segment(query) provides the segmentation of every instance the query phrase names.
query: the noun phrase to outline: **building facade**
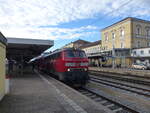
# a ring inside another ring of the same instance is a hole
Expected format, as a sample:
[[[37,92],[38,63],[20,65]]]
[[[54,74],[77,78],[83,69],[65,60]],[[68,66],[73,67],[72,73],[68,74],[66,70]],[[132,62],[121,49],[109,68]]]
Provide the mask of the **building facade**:
[[[101,59],[103,58],[101,52],[102,47],[101,44],[101,40],[98,41],[94,42],[93,42],[89,44],[84,45],[80,48],[83,50],[84,50],[89,60],[89,64],[92,66],[101,66],[102,64],[101,60],[102,61]]]
[[[2,99],[5,94],[5,67],[6,53],[6,44],[7,40],[6,39],[2,34],[0,31],[0,101]]]
[[[133,49],[136,48],[146,47],[150,47],[150,21],[143,20],[135,18],[129,17],[128,17],[116,23],[101,30],[102,43],[102,47],[103,51],[112,51],[115,49],[121,49],[123,50],[119,52],[124,52],[124,48],[126,51],[127,49],[129,50],[128,53]],[[115,67],[117,65],[122,65],[122,62],[124,62],[124,66],[126,67],[130,67],[133,62],[131,57],[129,55],[121,58],[121,55],[120,57],[111,58],[110,57],[108,61],[110,65],[114,63]],[[113,55],[111,56],[113,57]],[[125,61],[122,61],[123,60]]]
[[[133,49],[131,53],[131,57],[133,58],[133,62],[136,63],[140,64],[138,63],[148,64],[149,66],[150,62],[150,46],[149,48],[145,48]]]
[[[91,56],[100,52],[101,52],[101,40],[95,42],[93,42],[89,44],[84,45],[80,48],[83,50],[84,50],[87,56]]]

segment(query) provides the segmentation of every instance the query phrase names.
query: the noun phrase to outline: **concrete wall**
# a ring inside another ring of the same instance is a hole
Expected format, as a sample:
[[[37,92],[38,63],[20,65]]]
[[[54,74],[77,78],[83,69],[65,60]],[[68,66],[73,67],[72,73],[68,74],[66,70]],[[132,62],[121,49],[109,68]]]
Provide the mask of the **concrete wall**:
[[[5,45],[0,42],[0,100],[1,100],[5,93],[5,63],[6,53],[6,49]]]

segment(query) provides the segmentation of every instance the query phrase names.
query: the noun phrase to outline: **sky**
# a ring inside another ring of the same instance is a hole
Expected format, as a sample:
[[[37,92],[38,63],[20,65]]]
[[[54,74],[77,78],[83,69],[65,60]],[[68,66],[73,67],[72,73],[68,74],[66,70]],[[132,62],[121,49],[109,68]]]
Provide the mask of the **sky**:
[[[101,38],[100,30],[118,21],[127,17],[134,17],[147,20],[150,20],[150,0],[0,0],[0,30],[4,35],[6,37],[26,38],[33,39],[41,39],[54,40],[54,46],[49,50],[54,50],[63,46],[71,42],[81,39],[92,42],[102,39]]]

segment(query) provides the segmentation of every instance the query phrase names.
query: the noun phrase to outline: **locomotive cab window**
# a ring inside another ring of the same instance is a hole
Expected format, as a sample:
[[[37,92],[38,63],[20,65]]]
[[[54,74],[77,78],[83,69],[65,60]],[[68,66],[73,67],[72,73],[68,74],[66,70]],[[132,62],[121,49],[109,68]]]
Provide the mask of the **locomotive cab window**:
[[[83,58],[87,56],[86,55],[83,51],[65,51],[65,57],[71,58],[75,57],[79,57]]]

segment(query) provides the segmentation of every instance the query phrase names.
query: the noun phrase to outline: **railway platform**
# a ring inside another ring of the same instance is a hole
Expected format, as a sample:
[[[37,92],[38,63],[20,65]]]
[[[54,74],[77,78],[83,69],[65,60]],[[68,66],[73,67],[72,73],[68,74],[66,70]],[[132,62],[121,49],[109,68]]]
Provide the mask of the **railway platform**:
[[[137,70],[133,69],[121,68],[114,68],[116,69],[111,68],[97,67],[89,67],[89,71],[97,71],[109,73],[115,73],[113,74],[117,73],[116,74],[126,75],[130,75],[133,76],[131,75],[135,76],[133,75],[145,77],[147,78],[150,78],[150,70]]]
[[[24,74],[23,75],[17,74],[12,76],[10,80],[10,94],[6,95],[0,103],[0,113],[112,113],[106,107],[99,105],[85,96],[76,91],[51,77],[40,73],[36,71],[35,72],[27,71],[29,72],[24,72]]]

